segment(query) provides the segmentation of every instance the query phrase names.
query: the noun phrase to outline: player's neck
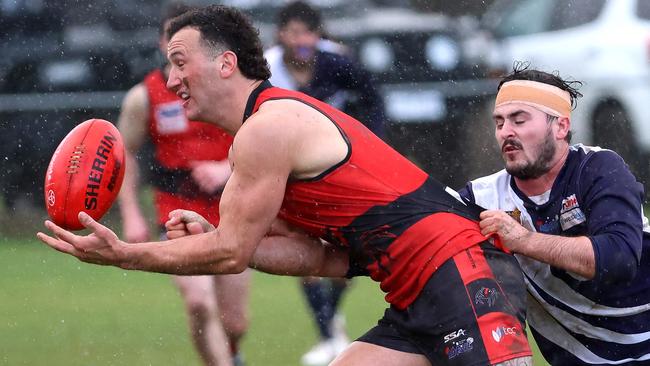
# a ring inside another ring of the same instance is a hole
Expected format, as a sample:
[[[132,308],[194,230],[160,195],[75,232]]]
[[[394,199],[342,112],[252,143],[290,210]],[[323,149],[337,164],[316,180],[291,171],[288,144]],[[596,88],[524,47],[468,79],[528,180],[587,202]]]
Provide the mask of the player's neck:
[[[554,182],[562,169],[567,159],[569,150],[568,145],[559,148],[555,158],[548,172],[537,178],[524,180],[514,177],[515,182],[518,188],[527,196],[535,196],[540,195],[549,190],[552,189]]]
[[[253,92],[263,81],[261,80],[252,80],[243,78],[240,84],[239,82],[240,87],[234,89],[230,95],[231,100],[223,105],[233,106],[223,113],[222,118],[219,125],[230,134],[234,136],[242,125],[244,115],[249,98]]]

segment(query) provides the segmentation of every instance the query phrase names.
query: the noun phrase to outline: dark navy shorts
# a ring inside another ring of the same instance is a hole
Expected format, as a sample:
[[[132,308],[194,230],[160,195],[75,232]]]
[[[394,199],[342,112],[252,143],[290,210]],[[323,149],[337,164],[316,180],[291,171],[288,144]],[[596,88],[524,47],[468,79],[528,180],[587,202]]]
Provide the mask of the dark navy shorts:
[[[490,365],[512,359],[531,355],[525,331],[525,306],[526,292],[521,271],[515,257],[496,249],[488,241],[459,253],[445,262],[431,277],[415,301],[404,310],[389,307],[376,326],[357,340],[404,352],[422,354],[434,365]]]

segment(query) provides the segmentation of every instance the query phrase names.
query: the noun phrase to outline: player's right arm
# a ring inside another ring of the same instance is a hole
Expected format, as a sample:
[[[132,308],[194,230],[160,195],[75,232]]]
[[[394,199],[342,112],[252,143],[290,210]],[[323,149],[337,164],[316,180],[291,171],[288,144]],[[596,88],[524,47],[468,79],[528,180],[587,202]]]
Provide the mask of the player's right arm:
[[[126,170],[121,190],[118,197],[123,226],[124,236],[127,242],[143,242],[149,239],[148,223],[143,214],[138,200],[139,184],[139,166],[135,157],[146,139],[149,115],[149,108],[147,91],[145,85],[141,83],[130,89],[123,100],[117,126],[123,138],[125,149]]]
[[[54,249],[74,256],[85,262],[103,265],[110,265],[128,269],[184,275],[238,273],[248,268],[260,243],[270,231],[283,203],[286,186],[290,176],[299,179],[317,176],[346,157],[348,147],[337,128],[328,120],[310,107],[294,101],[277,101],[265,106],[247,120],[237,133],[231,151],[233,173],[226,185],[220,201],[221,220],[217,229],[204,234],[188,236],[162,242],[129,244],[119,240],[114,232],[98,223],[85,213],[79,213],[80,222],[92,232],[84,236],[76,235],[47,220],[46,227],[53,234],[37,233],[39,239]],[[283,256],[287,260],[296,260]]]
[[[183,275],[238,273],[246,269],[257,246],[268,232],[279,211],[284,198],[286,184],[300,154],[295,151],[296,144],[302,141],[291,127],[297,122],[290,118],[280,119],[276,114],[266,118],[259,112],[249,118],[236,136],[231,153],[233,172],[225,187],[220,203],[221,220],[217,229],[203,234],[188,236],[166,241],[129,244],[120,240],[113,231],[97,222],[84,212],[79,215],[80,222],[92,232],[82,237],[65,230],[48,220],[45,225],[53,234],[36,233],[39,239],[56,250],[72,255],[85,262],[103,265],[110,265],[128,269]]]

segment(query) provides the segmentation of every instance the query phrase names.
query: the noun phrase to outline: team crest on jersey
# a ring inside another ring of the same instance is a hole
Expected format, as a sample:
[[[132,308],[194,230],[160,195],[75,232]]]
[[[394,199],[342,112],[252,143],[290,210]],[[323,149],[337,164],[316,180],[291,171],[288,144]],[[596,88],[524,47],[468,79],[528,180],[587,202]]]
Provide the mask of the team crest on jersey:
[[[586,217],[580,208],[575,193],[562,200],[562,204],[560,212],[560,217],[559,219],[561,228],[565,231],[572,227],[573,227],[586,221]]]
[[[521,211],[517,208],[516,208],[512,211],[506,211],[506,213],[518,222],[521,223]]]

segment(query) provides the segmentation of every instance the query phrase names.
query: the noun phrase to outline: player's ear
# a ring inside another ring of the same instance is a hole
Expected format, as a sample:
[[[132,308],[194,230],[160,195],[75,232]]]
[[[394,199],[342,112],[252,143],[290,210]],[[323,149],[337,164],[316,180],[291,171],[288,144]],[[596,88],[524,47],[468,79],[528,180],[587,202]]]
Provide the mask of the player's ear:
[[[219,64],[219,71],[222,77],[226,78],[233,74],[237,67],[237,56],[234,52],[230,51],[225,51],[221,56],[221,61]]]
[[[564,140],[568,134],[570,130],[571,126],[569,117],[559,117],[557,118],[557,122],[558,130],[557,128],[556,138],[560,140]]]

